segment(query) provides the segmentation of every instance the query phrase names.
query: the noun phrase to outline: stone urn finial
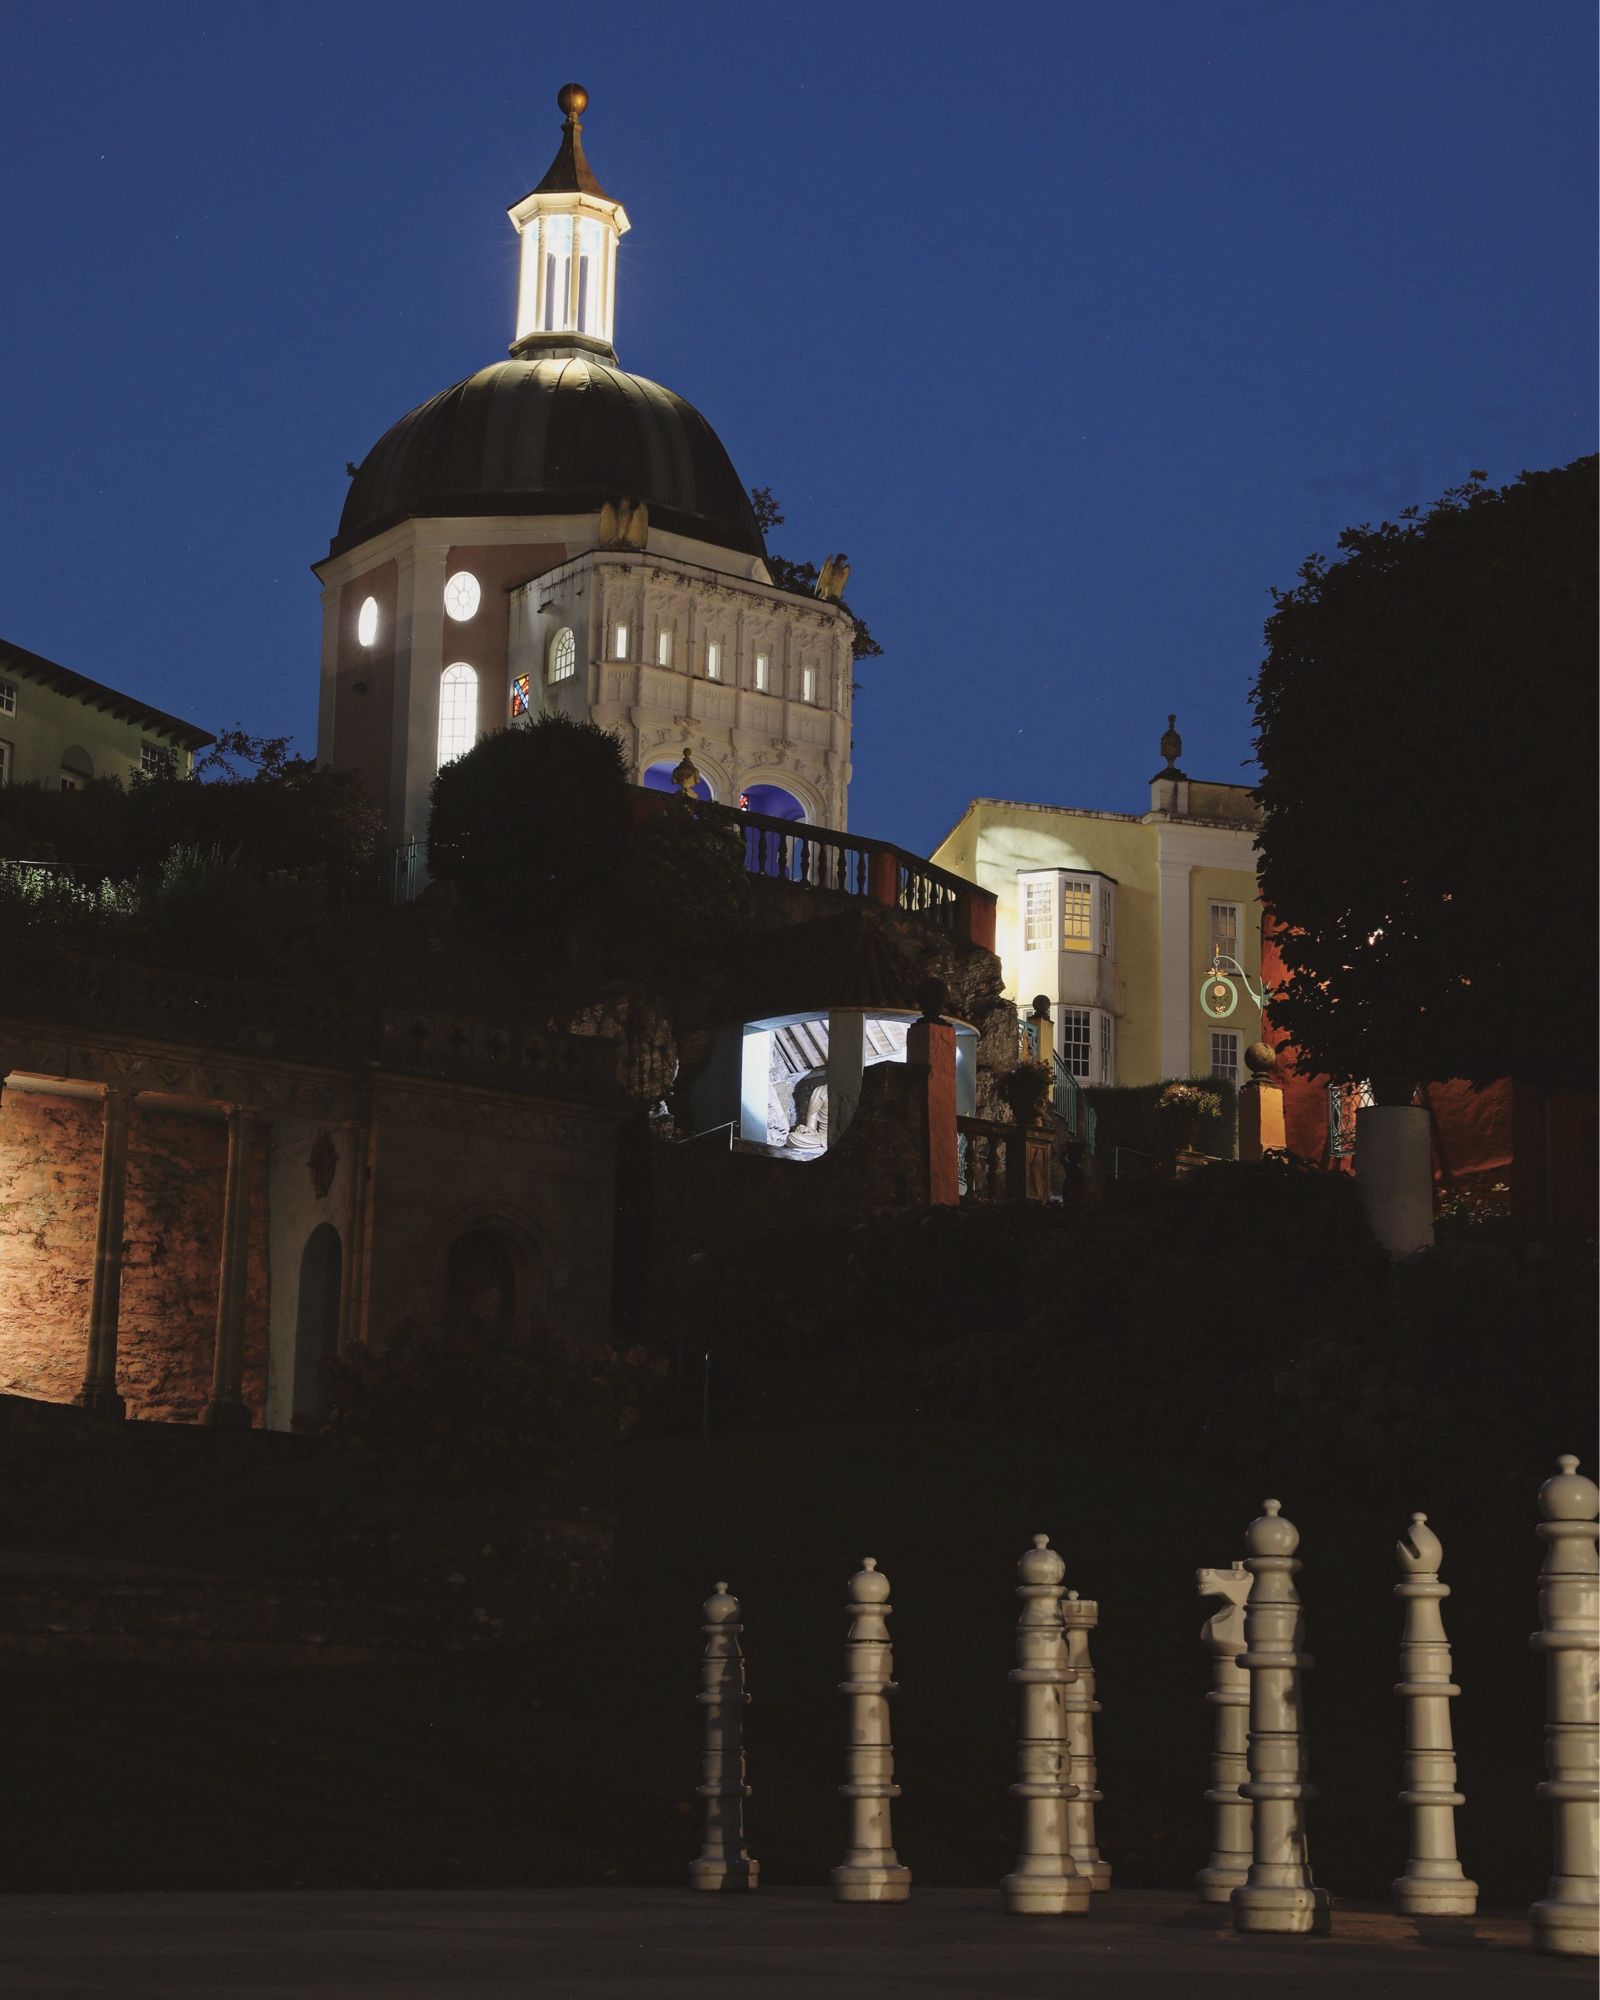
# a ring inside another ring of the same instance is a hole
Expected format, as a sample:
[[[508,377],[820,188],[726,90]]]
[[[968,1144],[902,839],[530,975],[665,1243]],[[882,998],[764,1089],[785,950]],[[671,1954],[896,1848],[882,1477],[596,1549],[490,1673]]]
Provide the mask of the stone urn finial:
[[[690,747],[686,744],[681,762],[671,771],[671,781],[682,797],[687,800],[696,797],[696,788],[701,781],[701,774],[692,759]]]
[[[1183,748],[1182,739],[1176,729],[1176,713],[1169,713],[1167,730],[1162,734],[1159,747],[1169,769],[1175,769]]]

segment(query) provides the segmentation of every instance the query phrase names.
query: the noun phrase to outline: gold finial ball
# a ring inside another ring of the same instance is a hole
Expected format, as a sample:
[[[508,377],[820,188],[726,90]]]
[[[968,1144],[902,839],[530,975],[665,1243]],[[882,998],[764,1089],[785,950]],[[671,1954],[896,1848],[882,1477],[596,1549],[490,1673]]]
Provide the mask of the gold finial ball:
[[[579,83],[565,83],[557,92],[557,105],[567,117],[575,121],[580,119],[590,99],[586,88]]]

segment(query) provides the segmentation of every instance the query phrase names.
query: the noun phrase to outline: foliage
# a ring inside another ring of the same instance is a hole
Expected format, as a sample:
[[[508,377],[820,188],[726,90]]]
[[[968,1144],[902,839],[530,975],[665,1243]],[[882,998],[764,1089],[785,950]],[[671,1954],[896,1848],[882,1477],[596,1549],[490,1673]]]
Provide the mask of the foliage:
[[[0,855],[8,859],[60,864],[67,867],[109,870],[124,846],[127,796],[118,780],[103,777],[90,780],[81,790],[68,791],[34,782],[8,784],[0,788]]]
[[[1221,1097],[1217,1091],[1192,1082],[1174,1081],[1164,1085],[1157,1100],[1157,1109],[1163,1113],[1212,1119],[1220,1118],[1222,1107]]]
[[[1594,1088],[1596,1037],[1591,915],[1597,898],[1593,831],[1596,464],[1593,457],[1490,491],[1476,473],[1424,513],[1343,532],[1338,560],[1310,557],[1295,588],[1275,594],[1254,701],[1265,817],[1260,837],[1263,895],[1285,929],[1278,940],[1286,970],[1272,1013],[1311,1067],[1335,1077],[1492,1080],[1509,1074],[1548,1088]],[[1559,883],[1559,916],[1552,922],[1552,875]]]
[[[440,771],[433,784],[428,836],[428,866],[436,879],[456,883],[464,911],[504,937],[546,954],[557,949],[600,911],[622,877],[633,814],[624,756],[616,737],[588,722],[550,714],[527,724],[492,732]]]
[[[14,943],[18,939],[66,944],[75,949],[91,950],[111,945],[125,933],[137,910],[137,898],[126,885],[100,881],[80,881],[70,869],[10,861],[0,863],[0,936]]]
[[[1168,1093],[1181,1088],[1210,1105],[1190,1104],[1178,1115],[1193,1120],[1193,1144],[1200,1153],[1231,1160],[1237,1153],[1236,1089],[1229,1079],[1206,1076],[1140,1086],[1094,1087],[1086,1092],[1096,1115],[1096,1154],[1109,1164],[1117,1147],[1160,1158],[1171,1151],[1172,1135],[1162,1105]]]
[[[775,586],[790,593],[807,597],[814,596],[820,572],[812,562],[795,562],[769,552],[765,561]],[[769,486],[750,489],[750,497],[763,538],[774,527],[783,525],[785,517]],[[864,621],[841,598],[840,607],[851,618],[854,628],[852,655],[854,659],[882,656],[883,650]]]
[[[531,1322],[503,1323],[461,1315],[452,1318],[408,1321],[398,1328],[380,1353],[361,1345],[323,1364],[324,1432],[379,1454],[399,1455],[450,1486],[536,1491],[542,1500],[593,1503],[607,1480],[611,1452],[636,1427],[656,1373],[639,1350],[583,1348]]]
[[[698,802],[677,797],[666,801],[636,824],[624,893],[617,904],[617,927],[610,944],[614,961],[623,972],[670,977],[693,974],[749,921],[750,879],[745,867],[740,827],[727,813],[705,810]]]

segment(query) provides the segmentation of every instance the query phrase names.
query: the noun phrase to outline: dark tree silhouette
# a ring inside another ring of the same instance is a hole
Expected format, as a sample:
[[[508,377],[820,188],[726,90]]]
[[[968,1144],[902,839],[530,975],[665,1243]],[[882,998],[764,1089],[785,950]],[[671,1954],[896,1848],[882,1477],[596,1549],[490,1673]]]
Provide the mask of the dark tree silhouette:
[[[1261,836],[1263,897],[1282,924],[1285,976],[1272,1010],[1310,1065],[1337,1078],[1488,1081],[1509,1075],[1547,1089],[1593,1087],[1595,1076],[1595,786],[1596,458],[1490,489],[1476,473],[1426,511],[1341,534],[1338,559],[1309,558],[1294,589],[1276,593],[1254,699],[1265,818]]]
[[[795,562],[769,551],[766,560],[774,584],[779,588],[801,596],[813,595],[820,574],[816,565],[809,562]],[[770,487],[750,488],[750,497],[763,538],[773,527],[784,525],[785,517]],[[840,606],[852,620],[855,629],[851,652],[854,659],[881,656],[883,649],[873,636],[865,621],[841,599]]]

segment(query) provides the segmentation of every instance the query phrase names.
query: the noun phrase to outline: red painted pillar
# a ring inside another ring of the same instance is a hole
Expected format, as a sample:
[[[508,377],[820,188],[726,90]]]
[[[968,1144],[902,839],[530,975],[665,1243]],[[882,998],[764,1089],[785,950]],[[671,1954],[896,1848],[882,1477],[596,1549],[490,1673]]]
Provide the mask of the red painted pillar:
[[[884,907],[898,908],[900,884],[899,880],[900,866],[898,858],[893,852],[875,849],[870,852],[869,888],[870,900]]]
[[[977,889],[968,889],[959,894],[957,906],[957,932],[963,942],[990,951],[995,949],[997,899],[990,893]]]
[[[955,1028],[946,1022],[918,1020],[907,1033],[906,1060],[918,1094],[926,1131],[927,1199],[931,1205],[957,1205],[960,1199],[957,1154]]]

